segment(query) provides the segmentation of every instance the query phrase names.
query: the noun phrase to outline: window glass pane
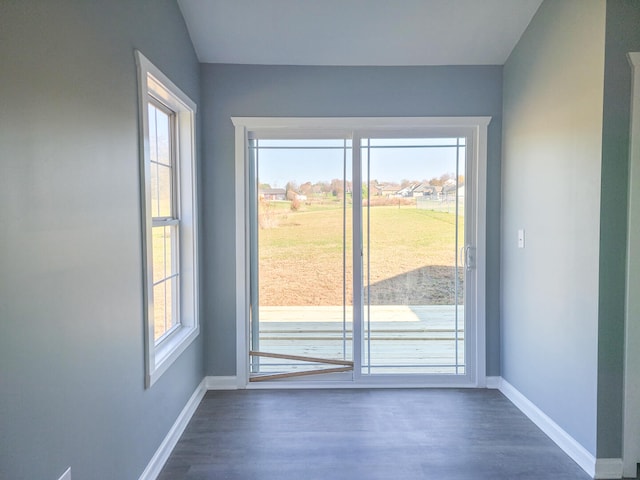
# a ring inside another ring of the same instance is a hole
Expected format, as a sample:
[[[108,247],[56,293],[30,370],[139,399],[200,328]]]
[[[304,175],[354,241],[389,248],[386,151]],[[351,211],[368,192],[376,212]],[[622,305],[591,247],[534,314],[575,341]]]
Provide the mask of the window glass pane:
[[[157,165],[158,199],[158,206],[157,213],[153,216],[166,217],[173,217],[172,200],[172,177],[173,169],[163,165]]]
[[[178,292],[177,285],[177,277],[170,277],[176,274],[178,265],[173,258],[177,230],[177,226],[161,226],[152,228],[152,265],[154,317],[154,337],[156,342],[173,327],[178,317],[173,307],[178,304],[175,298]],[[173,177],[174,173],[171,154],[171,115],[149,102],[149,124],[151,211],[153,217],[173,217]]]
[[[176,286],[177,277],[173,277],[165,282],[166,288],[166,303],[165,307],[166,315],[166,329],[168,330],[172,328],[176,325],[177,317],[174,311],[174,305],[176,305],[175,299],[177,291]]]
[[[366,139],[362,138],[362,145],[365,146],[368,139],[371,147],[405,146],[456,146],[458,138],[374,138]]]
[[[263,147],[263,140],[253,142],[259,146],[252,153],[251,181],[255,186],[252,192],[251,207],[253,237],[251,248],[255,255],[251,268],[252,284],[251,349],[283,355],[308,356],[335,361],[351,361],[353,357],[352,337],[353,281],[352,220],[353,216],[351,147],[342,139],[328,140],[306,139],[264,141],[278,147]],[[252,356],[251,374],[289,373],[324,367],[301,360]]]
[[[311,193],[332,193],[331,182],[338,177],[335,172],[342,173],[343,155],[351,156],[351,151],[350,147],[344,148],[343,140],[343,148],[338,150],[330,149],[265,149],[259,148],[259,156],[261,164],[268,165],[269,170],[262,169],[259,173],[259,185],[260,195],[267,200],[286,200],[287,191],[307,196]]]
[[[164,243],[165,265],[165,269],[164,273],[165,277],[178,273],[177,266],[177,262],[174,262],[173,256],[174,246],[175,242],[177,238],[177,226],[170,226],[164,228]]]
[[[171,164],[170,148],[170,119],[168,114],[162,110],[156,109],[157,139],[157,161],[162,164],[169,165]]]
[[[407,147],[398,145],[397,139],[379,139],[387,144],[386,148],[370,148],[371,158],[375,162],[375,168],[371,167],[370,174],[370,193],[375,204],[376,197],[391,198],[399,198],[435,195],[442,192],[442,188],[455,184],[456,176],[455,160],[459,147],[442,147],[432,146],[420,148],[415,146]],[[368,150],[365,146],[362,151],[363,158],[366,158]]]
[[[151,216],[155,217],[159,216],[159,201],[158,178],[158,164],[154,162],[151,162],[150,167],[150,172],[151,176],[150,180],[151,212]]]
[[[259,139],[259,148],[335,148],[342,149],[344,146],[344,139]],[[347,139],[348,145],[349,147],[351,144],[351,139]]]
[[[376,139],[378,148],[362,148],[363,176],[369,188],[363,209],[364,353],[362,374],[425,373],[457,375],[464,372],[464,268],[459,262],[460,247],[464,245],[464,147],[458,148],[458,139],[391,139]]]
[[[156,120],[156,113],[157,109],[151,104],[148,104],[149,135],[150,157],[150,161],[157,161],[157,157]]]
[[[152,227],[153,237],[153,242],[152,246],[153,250],[153,283],[155,284],[166,277],[165,269],[166,262],[165,241],[165,235],[166,227]]]
[[[156,341],[167,331],[166,316],[166,282],[161,282],[161,283],[153,287],[154,320],[154,340]]]

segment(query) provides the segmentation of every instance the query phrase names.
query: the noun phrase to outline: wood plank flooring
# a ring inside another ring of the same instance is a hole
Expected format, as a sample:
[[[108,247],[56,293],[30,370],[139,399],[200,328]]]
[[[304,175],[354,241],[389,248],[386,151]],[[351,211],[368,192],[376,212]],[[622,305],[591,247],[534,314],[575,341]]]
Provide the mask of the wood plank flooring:
[[[448,480],[586,480],[591,478],[498,391],[478,389],[336,389],[330,390],[260,390],[212,391],[207,393],[161,473],[159,480],[413,480],[419,479]]]

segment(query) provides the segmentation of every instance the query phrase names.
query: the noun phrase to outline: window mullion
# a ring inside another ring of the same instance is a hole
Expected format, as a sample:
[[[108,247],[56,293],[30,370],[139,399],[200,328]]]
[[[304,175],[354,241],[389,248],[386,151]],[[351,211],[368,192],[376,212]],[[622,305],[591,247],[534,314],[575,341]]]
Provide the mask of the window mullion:
[[[155,227],[171,226],[175,226],[179,225],[179,219],[170,217],[153,217],[152,220],[152,226]]]
[[[362,372],[362,347],[363,337],[362,332],[363,310],[362,281],[362,188],[361,147],[361,135],[357,132],[353,132],[352,139],[352,204],[353,268],[353,330],[352,330],[353,342],[354,379],[360,379]]]

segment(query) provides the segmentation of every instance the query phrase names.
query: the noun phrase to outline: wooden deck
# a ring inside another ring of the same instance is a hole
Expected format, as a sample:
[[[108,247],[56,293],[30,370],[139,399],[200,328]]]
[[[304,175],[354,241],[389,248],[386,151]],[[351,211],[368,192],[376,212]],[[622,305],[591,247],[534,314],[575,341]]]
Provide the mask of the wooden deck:
[[[464,311],[462,306],[458,307],[458,328],[456,328],[455,306],[371,306],[369,311],[365,310],[363,354],[365,365],[371,357],[371,363],[376,373],[455,373],[455,368],[444,366],[456,364],[456,343],[459,364],[464,363]],[[352,312],[350,307],[344,311],[342,307],[260,307],[260,343],[251,347],[256,350],[292,355],[351,360],[352,350]],[[260,359],[260,372],[285,371],[308,368],[299,362],[291,362]]]

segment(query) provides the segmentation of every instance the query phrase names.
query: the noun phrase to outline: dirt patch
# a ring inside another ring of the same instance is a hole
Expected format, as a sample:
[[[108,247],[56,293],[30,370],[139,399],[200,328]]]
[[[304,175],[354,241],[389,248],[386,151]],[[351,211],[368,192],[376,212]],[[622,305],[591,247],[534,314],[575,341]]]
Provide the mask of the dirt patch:
[[[365,289],[365,303],[370,300],[370,305],[448,305],[455,304],[456,292],[459,305],[463,303],[463,284],[464,276],[462,268],[458,268],[458,282],[456,286],[456,267],[438,266],[426,266],[372,284],[369,289]]]
[[[353,303],[353,292],[350,280],[343,286],[341,269],[328,269],[326,264],[317,269],[318,265],[301,265],[293,258],[288,261],[262,268],[260,274],[260,301],[261,305],[280,306],[322,306],[341,305],[344,297],[348,305]],[[458,304],[463,304],[463,269],[458,267],[458,284],[456,289],[455,267],[441,266],[427,266],[372,282],[369,288],[364,289],[365,302],[371,301],[371,305],[454,305],[457,291]],[[351,278],[351,268],[346,277]]]

